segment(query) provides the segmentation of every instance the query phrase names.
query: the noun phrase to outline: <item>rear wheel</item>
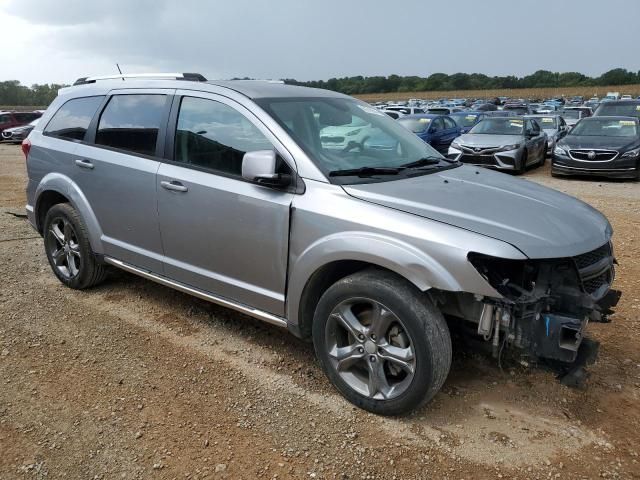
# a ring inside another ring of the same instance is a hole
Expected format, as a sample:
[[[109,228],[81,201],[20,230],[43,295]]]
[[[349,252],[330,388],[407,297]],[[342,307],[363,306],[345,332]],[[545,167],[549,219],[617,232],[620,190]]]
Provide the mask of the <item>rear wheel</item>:
[[[78,212],[70,205],[66,203],[54,205],[47,213],[44,224],[43,234],[46,254],[53,272],[64,285],[76,289],[84,289],[100,283],[106,276],[105,266],[99,263],[92,251],[88,239],[86,228]]]
[[[320,299],[314,316],[313,339],[316,354],[325,372],[332,383],[349,401],[366,410],[383,415],[395,415],[405,413],[427,402],[438,392],[445,380],[451,364],[451,341],[447,326],[442,315],[425,295],[404,279],[392,273],[371,269],[346,277],[329,288]]]
[[[545,143],[544,146],[543,152],[541,156],[541,158],[538,164],[539,168],[540,167],[544,166],[546,160],[548,149],[548,143]]]

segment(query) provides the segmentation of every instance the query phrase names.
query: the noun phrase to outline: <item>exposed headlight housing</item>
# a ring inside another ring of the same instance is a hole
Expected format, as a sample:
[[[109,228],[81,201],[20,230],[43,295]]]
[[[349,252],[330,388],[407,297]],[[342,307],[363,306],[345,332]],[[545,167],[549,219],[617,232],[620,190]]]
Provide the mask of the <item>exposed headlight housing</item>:
[[[568,153],[566,149],[562,147],[556,145],[553,151],[553,154],[558,155],[568,155]]]
[[[352,136],[356,135],[360,133],[362,129],[355,129],[350,131],[345,134],[347,136]]]
[[[621,158],[626,158],[635,157],[639,155],[640,153],[640,147],[635,149],[634,149],[626,152],[621,155]]]
[[[450,146],[456,149],[461,149],[461,145],[455,141],[451,143]]]

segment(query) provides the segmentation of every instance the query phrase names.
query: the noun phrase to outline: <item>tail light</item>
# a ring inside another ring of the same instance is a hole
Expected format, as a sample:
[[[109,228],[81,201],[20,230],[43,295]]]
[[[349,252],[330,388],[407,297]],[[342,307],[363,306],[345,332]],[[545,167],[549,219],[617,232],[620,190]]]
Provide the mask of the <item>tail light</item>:
[[[23,154],[25,155],[25,160],[27,159],[32,145],[29,139],[27,138],[25,138],[22,142],[21,146]]]

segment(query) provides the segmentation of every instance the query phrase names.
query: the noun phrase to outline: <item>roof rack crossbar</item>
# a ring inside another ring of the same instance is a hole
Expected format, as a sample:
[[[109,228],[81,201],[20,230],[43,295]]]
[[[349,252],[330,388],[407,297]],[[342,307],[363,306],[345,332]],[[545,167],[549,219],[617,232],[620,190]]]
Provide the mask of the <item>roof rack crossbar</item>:
[[[172,79],[205,82],[207,80],[204,76],[198,73],[138,73],[136,74],[122,74],[103,76],[82,77],[76,80],[73,85],[80,85],[92,83],[103,80],[126,79]]]

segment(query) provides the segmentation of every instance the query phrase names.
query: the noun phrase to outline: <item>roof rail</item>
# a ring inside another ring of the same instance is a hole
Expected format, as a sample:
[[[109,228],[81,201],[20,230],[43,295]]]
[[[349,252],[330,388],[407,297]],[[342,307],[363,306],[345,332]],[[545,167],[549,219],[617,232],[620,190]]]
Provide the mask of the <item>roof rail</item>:
[[[94,83],[97,81],[119,79],[125,80],[126,79],[171,79],[204,82],[208,80],[202,75],[198,73],[139,73],[137,74],[123,74],[104,76],[81,77],[73,83],[73,86]]]

